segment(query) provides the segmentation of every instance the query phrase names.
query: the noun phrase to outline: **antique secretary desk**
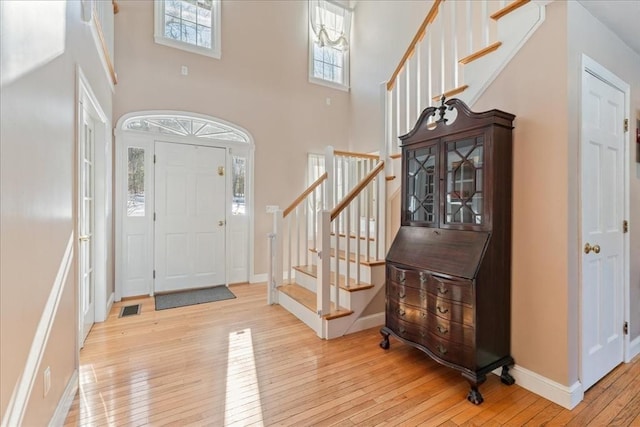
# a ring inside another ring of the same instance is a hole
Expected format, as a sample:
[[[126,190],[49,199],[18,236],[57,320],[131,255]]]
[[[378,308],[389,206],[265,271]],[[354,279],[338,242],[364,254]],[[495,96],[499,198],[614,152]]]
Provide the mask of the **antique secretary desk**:
[[[386,274],[386,318],[380,346],[388,350],[390,335],[421,350],[440,363],[460,371],[471,387],[467,399],[475,404],[482,404],[483,398],[478,387],[494,369],[502,367],[501,382],[510,385],[515,381],[507,370],[514,362],[510,354],[510,315],[512,155],[512,122],[516,116],[497,110],[474,113],[459,99],[445,101],[443,97],[440,107],[425,108],[412,131],[400,138],[402,142],[402,203],[401,226],[387,255]],[[429,123],[429,117],[436,117],[435,123]]]

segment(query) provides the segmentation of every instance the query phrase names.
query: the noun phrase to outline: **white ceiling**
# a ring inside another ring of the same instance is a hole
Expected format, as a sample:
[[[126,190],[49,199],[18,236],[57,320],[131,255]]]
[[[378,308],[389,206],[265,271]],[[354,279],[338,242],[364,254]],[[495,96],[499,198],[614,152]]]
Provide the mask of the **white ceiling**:
[[[599,20],[608,27],[630,47],[640,55],[640,0],[578,0],[582,5],[586,9]]]

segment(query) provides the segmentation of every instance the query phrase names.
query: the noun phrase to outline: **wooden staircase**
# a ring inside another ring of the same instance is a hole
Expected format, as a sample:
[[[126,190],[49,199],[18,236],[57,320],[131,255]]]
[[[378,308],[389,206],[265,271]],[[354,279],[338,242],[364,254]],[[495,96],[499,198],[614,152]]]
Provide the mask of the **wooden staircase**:
[[[274,230],[269,236],[269,303],[281,305],[313,329],[320,338],[330,339],[363,329],[380,325],[384,322],[384,306],[367,311],[368,306],[384,288],[386,240],[391,237],[387,230],[390,224],[385,215],[388,203],[397,196],[400,183],[394,170],[400,171],[398,137],[409,132],[424,109],[446,97],[458,97],[471,106],[484,91],[544,20],[547,0],[434,0],[433,5],[388,82],[383,84],[385,134],[380,143],[378,155],[337,151],[328,146],[325,153],[325,170],[286,210],[274,212]]]
[[[380,323],[380,314],[373,325],[358,320],[371,301],[384,285],[384,238],[380,238],[380,225],[385,223],[379,201],[384,199],[383,164],[376,155],[335,151],[329,147],[325,157],[326,172],[316,179],[286,210],[274,213],[274,231],[270,236],[270,302],[279,304],[298,317],[323,338],[333,338]]]

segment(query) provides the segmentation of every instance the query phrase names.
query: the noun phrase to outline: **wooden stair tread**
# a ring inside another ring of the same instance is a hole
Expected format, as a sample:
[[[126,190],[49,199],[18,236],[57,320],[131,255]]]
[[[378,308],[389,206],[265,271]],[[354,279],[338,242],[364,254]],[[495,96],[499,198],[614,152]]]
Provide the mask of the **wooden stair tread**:
[[[360,239],[361,240],[368,240],[372,242],[376,240],[374,239],[376,238],[370,237],[367,239],[367,237],[361,234]],[[355,239],[356,237],[355,233],[350,233],[349,236],[350,239]],[[347,236],[343,233],[339,233],[339,237],[343,238]],[[335,232],[330,232],[331,236],[335,236]]]
[[[464,65],[474,61],[498,49],[502,44],[502,42],[498,41],[481,49],[463,58],[458,61],[459,63]]]
[[[458,87],[447,91],[432,98],[433,101],[439,101],[444,94],[444,98],[449,98],[460,93],[461,93],[466,90],[469,86],[465,84],[463,85]]]
[[[315,313],[317,312],[317,298],[315,293],[295,283],[278,286],[278,290],[282,292],[303,305],[307,308]],[[322,317],[329,320],[347,316],[353,313],[353,311],[342,307],[336,308],[335,303],[332,302],[330,306],[330,313]]]
[[[359,291],[373,288],[374,285],[364,282],[356,283],[355,279],[352,276],[349,280],[349,286],[347,287],[345,283],[345,276],[341,274],[339,276],[340,285],[339,283],[340,288],[350,292]],[[302,266],[298,266],[292,267],[296,270],[312,277],[317,278],[317,265],[304,265]],[[335,286],[335,272],[331,272],[330,279],[330,284]]]
[[[364,265],[371,266],[384,265],[386,260],[380,260],[373,258],[366,259],[366,255],[360,254],[360,263]],[[341,250],[339,252],[339,259],[346,260],[345,251]],[[355,262],[355,253],[350,253],[349,261]],[[332,248],[330,252],[330,257],[335,257],[335,249]],[[310,248],[309,250],[312,252],[317,252],[317,248]]]
[[[525,5],[531,1],[529,0],[515,0],[501,9],[492,14],[490,18],[494,20],[498,20],[504,16]]]

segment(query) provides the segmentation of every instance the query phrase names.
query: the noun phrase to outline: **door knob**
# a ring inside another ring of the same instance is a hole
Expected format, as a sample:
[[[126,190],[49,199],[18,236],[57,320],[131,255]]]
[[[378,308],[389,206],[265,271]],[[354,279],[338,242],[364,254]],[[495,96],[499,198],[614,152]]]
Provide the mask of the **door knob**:
[[[219,222],[218,220],[218,224],[219,226],[223,226],[225,225],[225,221],[224,220],[220,220]]]
[[[598,244],[591,246],[590,243],[587,242],[584,247],[584,252],[585,254],[589,254],[592,251],[597,254],[599,254],[601,249],[599,245]]]
[[[90,237],[91,236],[85,235],[81,235],[80,237],[79,235],[79,240],[82,241],[89,241]]]

